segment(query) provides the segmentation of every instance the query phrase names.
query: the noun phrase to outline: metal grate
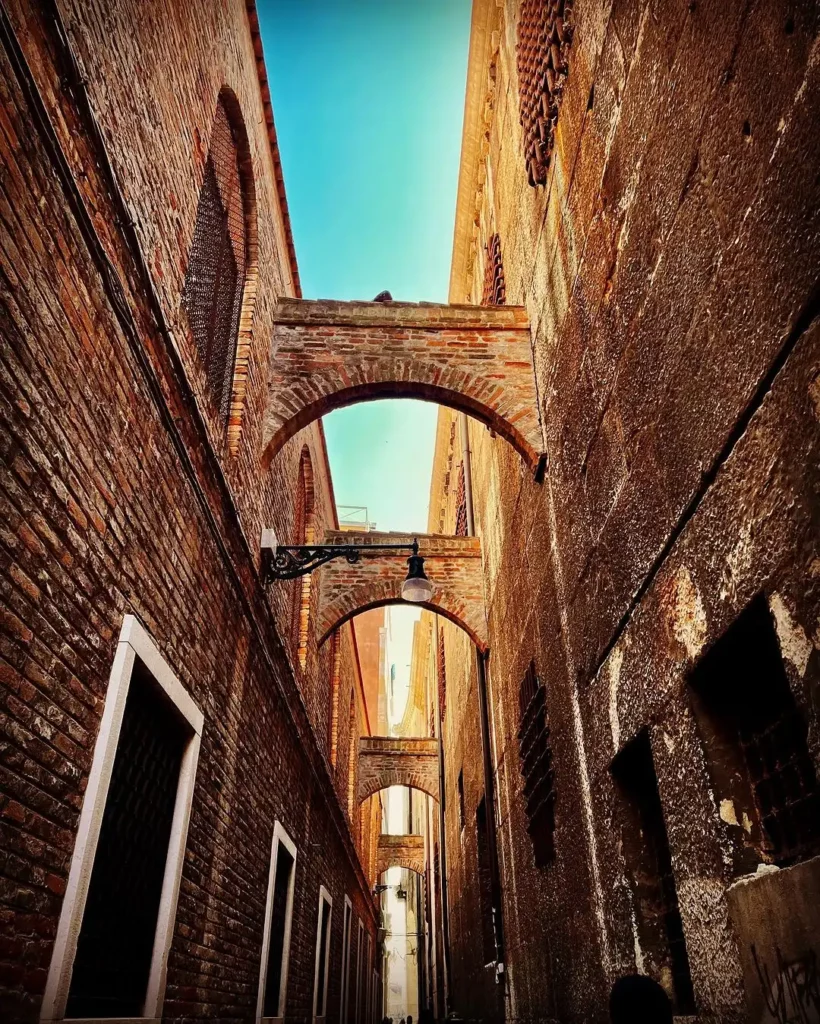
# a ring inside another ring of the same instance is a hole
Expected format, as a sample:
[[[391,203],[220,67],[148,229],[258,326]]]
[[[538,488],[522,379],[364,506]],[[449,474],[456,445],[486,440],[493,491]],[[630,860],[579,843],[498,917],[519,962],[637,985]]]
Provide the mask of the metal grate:
[[[184,301],[195,342],[205,370],[208,391],[223,420],[227,420],[233,383],[233,372],[247,259],[246,230],[238,144],[222,101],[217,106],[204,180],[198,203],[195,229],[184,286]]]
[[[544,868],[554,857],[554,810],[555,800],[553,760],[549,739],[550,732],[547,719],[545,689],[538,679],[534,664],[530,663],[519,690],[520,725],[518,734],[521,771],[524,778],[524,793],[528,823],[528,832],[532,841],[536,866]]]
[[[518,26],[517,56],[520,120],[523,130],[525,162],[529,183],[532,187],[545,184],[554,143],[554,134],[568,70],[568,59],[573,30],[572,13],[572,0],[522,0]]]
[[[715,786],[721,797],[732,801],[739,821],[745,812],[751,824],[750,834],[738,832],[738,837],[755,848],[755,856],[785,866],[820,853],[820,788],[808,744],[808,727],[796,703],[784,669],[779,644],[766,599],[762,595],[754,600],[701,660],[690,679],[702,709],[699,716]],[[737,861],[738,872],[752,868],[744,856]]]
[[[467,517],[466,494],[464,463],[462,462],[460,467],[457,490],[456,503],[455,532],[455,536],[467,536]]]
[[[149,973],[182,756],[186,740],[184,730],[155,687],[144,667],[137,661],[130,684],[78,943],[65,1016],[85,1018],[141,1017]]]
[[[500,238],[495,232],[489,239],[485,248],[485,267],[482,300],[482,305],[501,305],[506,303],[506,295],[505,280],[502,260]]]
[[[279,1017],[280,990],[287,914],[288,897],[292,872],[294,867],[294,859],[286,847],[280,841],[277,848],[277,858],[272,905],[270,939],[264,1001],[264,1017]]]
[[[444,638],[444,631],[442,627],[439,631],[437,658],[439,708],[441,721],[444,721],[446,709],[446,660]]]

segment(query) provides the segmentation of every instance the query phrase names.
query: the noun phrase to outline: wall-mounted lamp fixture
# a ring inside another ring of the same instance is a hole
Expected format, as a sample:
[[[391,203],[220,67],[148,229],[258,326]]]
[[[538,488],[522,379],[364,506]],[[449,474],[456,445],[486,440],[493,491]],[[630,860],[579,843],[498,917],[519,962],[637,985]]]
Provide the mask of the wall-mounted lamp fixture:
[[[401,598],[412,603],[423,603],[430,600],[434,591],[433,585],[424,572],[424,558],[418,554],[418,540],[414,539],[413,544],[392,544],[278,545],[272,530],[266,528],[262,533],[262,569],[263,583],[267,585],[276,580],[291,580],[308,574],[322,565],[336,558],[345,558],[350,565],[359,562],[363,553],[377,551],[394,552],[407,550],[413,552],[408,559],[408,572],[401,589]]]

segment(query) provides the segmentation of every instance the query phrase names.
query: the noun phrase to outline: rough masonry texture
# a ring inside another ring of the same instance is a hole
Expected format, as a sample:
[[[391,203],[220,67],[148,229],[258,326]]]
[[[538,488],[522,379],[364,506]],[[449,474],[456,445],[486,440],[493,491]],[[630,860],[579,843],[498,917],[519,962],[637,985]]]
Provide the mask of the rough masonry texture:
[[[446,622],[445,823],[447,890],[450,899],[450,1007],[467,1019],[604,1024],[610,987],[621,974],[645,969],[672,989],[670,972],[641,916],[641,867],[631,863],[623,825],[636,800],[612,772],[613,760],[635,741],[648,744],[669,848],[697,1019],[712,1024],[756,1024],[777,1014],[763,1011],[750,945],[753,941],[775,998],[800,968],[820,959],[817,900],[808,921],[794,913],[794,878],[814,862],[737,882],[738,850],[752,853],[742,815],[716,779],[714,740],[696,709],[692,671],[754,601],[763,601],[815,769],[820,769],[820,677],[818,505],[820,482],[820,150],[820,52],[818,4],[735,0],[587,0],[574,2],[572,47],[546,182],[533,189],[527,182],[515,44],[523,3],[475,0],[450,299],[481,301],[486,245],[497,232],[503,254],[507,302],[526,305],[533,328],[534,361],[549,467],[541,487],[525,476],[505,445],[469,423],[476,530],[482,539],[490,648],[489,679],[506,975],[503,1004],[484,956],[484,905],[474,877],[483,852],[476,812],[484,795],[474,651]],[[555,858],[539,869],[528,832],[519,750],[520,688],[531,661],[544,686],[555,775]],[[428,530],[454,531],[462,447],[457,418],[441,412]],[[741,920],[731,914],[739,884],[748,895]],[[816,988],[798,1012],[818,1014]],[[425,663],[435,688],[435,658]]]
[[[393,866],[398,866],[422,874],[425,869],[425,841],[423,835],[414,835],[382,834],[379,838],[377,850],[376,869],[377,877]]]
[[[419,790],[437,800],[439,792],[438,746],[435,739],[412,738],[377,737],[361,737],[359,744],[358,797],[360,803],[380,790],[393,786],[405,786]]]
[[[269,371],[269,398],[266,414],[266,458],[271,459],[289,437],[315,419],[347,404],[380,398],[405,397],[424,399],[457,408],[484,422],[515,446],[534,470],[538,468],[543,447],[532,369],[530,329],[526,310],[512,306],[502,308],[408,303],[311,301],[285,298],[278,304]]]
[[[411,544],[415,538],[419,540],[419,552],[425,559],[425,571],[435,588],[431,601],[425,605],[462,628],[483,651],[487,646],[482,567],[481,544],[478,538],[379,532],[330,531],[325,533],[325,544],[360,544],[363,553],[358,563],[350,564],[341,557],[318,569],[320,598],[317,628],[321,643],[346,620],[369,608],[401,602],[401,587],[406,577],[409,551],[392,554],[380,551],[366,552],[369,546],[379,544]]]

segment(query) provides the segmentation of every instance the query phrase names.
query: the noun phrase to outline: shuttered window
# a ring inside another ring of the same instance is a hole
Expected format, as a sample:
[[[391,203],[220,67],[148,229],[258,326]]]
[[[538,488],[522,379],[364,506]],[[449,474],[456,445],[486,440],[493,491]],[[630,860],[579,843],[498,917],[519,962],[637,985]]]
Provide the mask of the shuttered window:
[[[532,662],[522,682],[519,693],[520,726],[518,734],[521,770],[524,780],[524,794],[528,824],[528,832],[531,838],[536,866],[543,867],[554,858],[554,806],[555,802],[554,775],[550,743],[545,688],[538,677]]]
[[[518,26],[517,56],[520,120],[523,130],[524,155],[529,184],[533,187],[546,184],[563,91],[568,73],[569,53],[573,30],[572,0],[522,0]]]
[[[495,233],[490,236],[485,249],[485,268],[482,299],[482,305],[501,305],[506,303],[506,291],[500,239],[499,234]]]

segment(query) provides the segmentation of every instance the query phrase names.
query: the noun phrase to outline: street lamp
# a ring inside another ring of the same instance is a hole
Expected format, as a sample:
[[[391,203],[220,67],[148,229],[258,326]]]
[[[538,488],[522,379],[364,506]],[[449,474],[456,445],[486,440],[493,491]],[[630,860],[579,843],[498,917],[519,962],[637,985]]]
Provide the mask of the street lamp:
[[[262,575],[265,586],[276,580],[291,580],[308,574],[322,565],[336,558],[344,558],[350,565],[360,562],[362,553],[376,551],[388,552],[407,551],[413,552],[407,560],[408,572],[401,589],[401,599],[413,603],[425,603],[433,597],[434,586],[424,572],[424,557],[419,555],[417,538],[410,544],[388,544],[280,545],[276,543],[272,530],[262,530]]]

